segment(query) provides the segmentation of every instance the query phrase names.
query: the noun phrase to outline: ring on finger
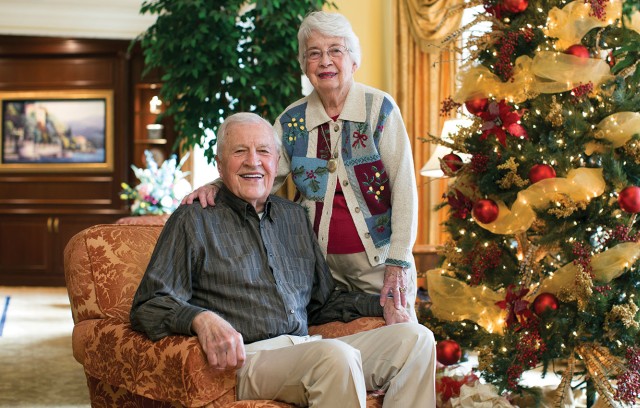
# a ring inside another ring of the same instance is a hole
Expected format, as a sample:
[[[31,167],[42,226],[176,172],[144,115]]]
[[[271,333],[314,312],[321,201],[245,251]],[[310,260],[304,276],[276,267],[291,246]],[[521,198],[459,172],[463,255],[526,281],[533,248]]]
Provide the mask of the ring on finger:
[[[401,287],[398,289],[400,293],[405,293],[406,291],[406,287]]]

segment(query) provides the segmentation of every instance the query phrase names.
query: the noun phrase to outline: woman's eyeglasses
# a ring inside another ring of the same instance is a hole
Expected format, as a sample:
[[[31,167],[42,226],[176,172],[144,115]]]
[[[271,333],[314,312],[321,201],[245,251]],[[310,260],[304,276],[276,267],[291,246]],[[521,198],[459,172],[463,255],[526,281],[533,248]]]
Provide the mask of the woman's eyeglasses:
[[[332,59],[339,59],[343,57],[346,52],[351,51],[345,46],[339,45],[341,46],[334,46],[330,47],[325,51],[315,48],[310,49],[305,52],[304,57],[309,61],[315,62],[321,59],[325,52]]]

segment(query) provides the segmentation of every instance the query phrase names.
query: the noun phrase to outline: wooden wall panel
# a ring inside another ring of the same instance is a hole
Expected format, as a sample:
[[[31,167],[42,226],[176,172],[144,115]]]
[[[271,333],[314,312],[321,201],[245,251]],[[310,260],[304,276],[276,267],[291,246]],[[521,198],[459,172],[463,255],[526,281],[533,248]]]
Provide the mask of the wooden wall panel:
[[[108,58],[79,58],[57,59],[33,58],[22,58],[20,59],[0,59],[0,75],[2,88],[9,90],[71,89],[84,88],[102,88],[109,89],[115,85],[116,64],[118,62]]]
[[[0,285],[64,285],[63,266],[63,250],[69,238],[86,227],[99,223],[112,222],[121,217],[130,215],[126,203],[119,198],[122,182],[132,183],[133,174],[130,170],[132,138],[132,95],[141,65],[138,61],[135,66],[136,74],[132,74],[132,61],[128,53],[130,42],[126,40],[72,39],[44,37],[0,36],[0,98],[3,92],[100,89],[113,91],[113,168],[87,172],[57,167],[56,171],[29,172],[8,170],[0,172]],[[17,252],[9,244],[14,236],[20,238]]]
[[[69,179],[60,181],[59,176],[65,176],[64,172],[48,172],[28,174],[18,172],[0,173],[0,212],[9,213],[30,202],[40,206],[50,203],[54,212],[66,204],[76,206],[79,200],[91,200],[98,209],[107,206],[116,211],[122,211],[123,206],[119,198],[120,182],[130,181],[129,165],[131,161],[132,97],[133,79],[131,73],[131,60],[127,51],[131,42],[124,40],[69,39],[43,37],[0,36],[0,96],[3,91],[15,91],[104,89],[113,91],[114,170],[101,173],[106,179],[99,183],[84,182],[80,180],[93,180],[94,174],[73,173]],[[19,182],[15,182],[18,175],[24,176]]]

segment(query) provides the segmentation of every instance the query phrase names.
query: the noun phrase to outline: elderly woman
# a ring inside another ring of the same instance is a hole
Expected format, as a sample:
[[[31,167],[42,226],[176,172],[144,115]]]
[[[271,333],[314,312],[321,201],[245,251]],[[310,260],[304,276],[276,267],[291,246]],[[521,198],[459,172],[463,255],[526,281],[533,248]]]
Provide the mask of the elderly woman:
[[[347,19],[339,14],[320,11],[309,14],[303,21],[298,33],[300,67],[315,88],[312,93],[289,106],[277,119],[274,126],[284,143],[274,191],[280,188],[290,173],[297,188],[296,200],[305,207],[334,277],[338,284],[348,289],[380,294],[382,306],[392,296],[396,307],[404,306],[415,321],[416,273],[412,252],[417,230],[417,190],[409,139],[398,107],[389,94],[355,82],[353,76],[362,61],[359,41]],[[202,206],[213,205],[217,187],[207,184],[184,198],[183,203],[192,203],[197,196]]]

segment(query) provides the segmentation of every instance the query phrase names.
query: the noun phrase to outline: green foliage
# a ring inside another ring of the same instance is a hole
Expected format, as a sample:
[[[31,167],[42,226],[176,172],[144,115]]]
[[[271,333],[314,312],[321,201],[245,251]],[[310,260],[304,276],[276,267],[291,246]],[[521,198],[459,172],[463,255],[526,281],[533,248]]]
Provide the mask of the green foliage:
[[[213,163],[215,138],[205,147],[204,131],[208,129],[215,131],[225,117],[237,111],[252,111],[271,121],[289,104],[301,96],[301,74],[297,57],[297,33],[300,23],[305,15],[324,6],[336,7],[331,1],[325,0],[224,0],[145,0],[140,13],[158,15],[157,20],[139,39],[144,53],[145,73],[158,68],[163,74],[162,79],[161,98],[169,104],[164,114],[173,118],[178,136],[173,149],[180,147],[185,150],[195,145],[202,146],[209,161]]]

